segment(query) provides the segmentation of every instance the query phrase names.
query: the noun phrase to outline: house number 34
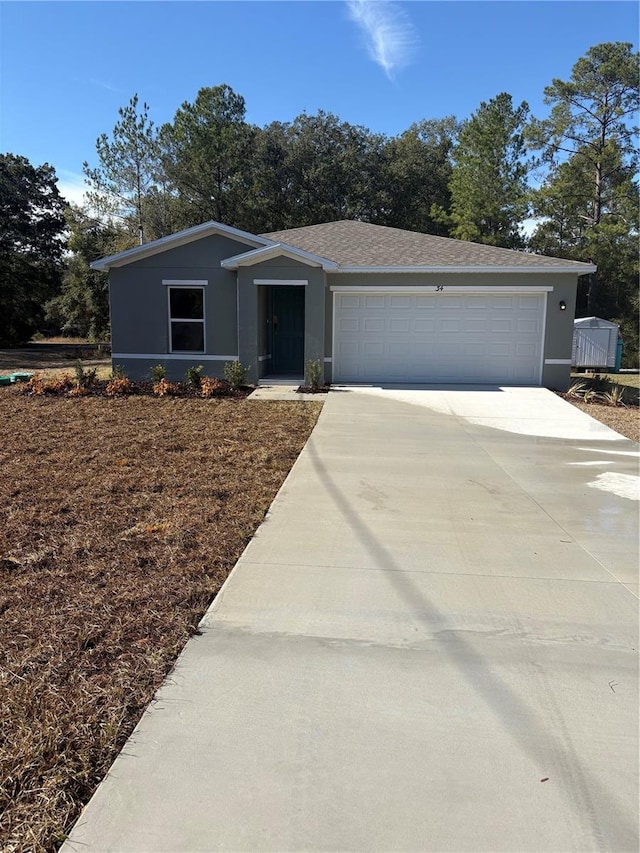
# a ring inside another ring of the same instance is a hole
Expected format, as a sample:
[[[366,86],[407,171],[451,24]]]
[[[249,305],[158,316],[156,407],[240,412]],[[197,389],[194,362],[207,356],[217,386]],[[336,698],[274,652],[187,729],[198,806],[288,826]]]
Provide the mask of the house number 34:
[[[435,291],[440,292],[441,292],[444,290],[444,286],[442,285],[439,285],[435,286]]]

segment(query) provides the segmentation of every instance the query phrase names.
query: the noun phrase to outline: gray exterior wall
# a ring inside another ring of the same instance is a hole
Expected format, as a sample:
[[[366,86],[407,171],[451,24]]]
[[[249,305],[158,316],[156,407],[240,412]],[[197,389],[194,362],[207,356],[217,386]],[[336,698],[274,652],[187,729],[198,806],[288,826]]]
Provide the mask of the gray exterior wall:
[[[578,277],[574,274],[551,274],[469,273],[465,274],[449,273],[445,274],[387,273],[370,274],[362,273],[328,273],[327,278],[325,316],[325,359],[331,359],[333,339],[333,294],[330,286],[358,286],[375,287],[385,290],[410,286],[443,287],[468,286],[501,286],[507,290],[525,286],[549,286],[554,288],[547,295],[547,308],[545,322],[543,367],[541,385],[554,390],[565,390],[569,386],[571,354]],[[326,362],[325,367],[327,381],[331,381],[331,362]],[[560,301],[566,302],[566,311],[559,310]],[[549,360],[566,362],[566,364],[548,364]]]
[[[305,334],[304,361],[319,359],[323,363],[325,339],[325,305],[326,283],[324,270],[286,258],[276,258],[252,266],[240,268],[238,272],[239,340],[239,358],[241,363],[249,369],[248,380],[253,382],[270,372],[268,357],[268,286],[285,286],[290,280],[306,280],[305,291]],[[256,278],[272,281],[274,285],[255,285]]]
[[[246,244],[220,236],[211,236],[152,256],[110,271],[110,302],[112,337],[112,364],[122,366],[128,376],[134,379],[148,379],[150,367],[160,362],[166,364],[168,377],[175,380],[184,378],[187,367],[203,364],[205,375],[222,377],[224,362],[238,357],[236,273],[220,268],[221,260],[250,248]],[[170,354],[167,287],[161,282],[168,280],[206,280],[205,295],[205,353]]]
[[[252,248],[236,240],[221,236],[210,236],[110,270],[110,286],[113,364],[121,365],[130,378],[147,379],[152,366],[160,362],[165,363],[169,379],[182,379],[188,367],[203,364],[205,376],[222,376],[225,362],[238,358],[248,370],[248,380],[253,382],[270,372],[269,285],[255,285],[254,279],[265,279],[281,286],[292,280],[305,280],[305,332],[304,361],[321,360],[325,380],[331,381],[333,302],[332,285],[376,287],[385,290],[409,286],[444,287],[492,285],[514,290],[523,286],[550,286],[554,288],[547,296],[542,383],[546,387],[561,390],[568,388],[577,283],[576,274],[477,274],[366,274],[330,273],[292,259],[280,257],[234,271],[223,270],[221,260]],[[205,353],[170,353],[167,287],[162,280],[205,280]],[[559,301],[566,302],[566,311],[559,311]]]

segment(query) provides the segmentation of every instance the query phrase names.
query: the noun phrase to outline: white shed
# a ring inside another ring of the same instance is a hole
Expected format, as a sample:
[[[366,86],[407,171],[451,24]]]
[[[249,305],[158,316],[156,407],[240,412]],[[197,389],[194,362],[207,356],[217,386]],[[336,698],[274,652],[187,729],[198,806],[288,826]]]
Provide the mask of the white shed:
[[[572,352],[572,367],[579,368],[615,369],[617,365],[617,353],[619,333],[619,325],[598,317],[588,317],[574,320],[574,328]]]

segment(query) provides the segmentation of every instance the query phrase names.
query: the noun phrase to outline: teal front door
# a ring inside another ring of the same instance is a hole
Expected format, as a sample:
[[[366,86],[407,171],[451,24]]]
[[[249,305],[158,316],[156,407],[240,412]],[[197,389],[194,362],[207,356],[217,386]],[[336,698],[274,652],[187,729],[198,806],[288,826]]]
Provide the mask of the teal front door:
[[[294,374],[302,376],[304,372],[304,328],[305,288],[301,286],[277,286],[272,288],[272,371],[276,374]]]

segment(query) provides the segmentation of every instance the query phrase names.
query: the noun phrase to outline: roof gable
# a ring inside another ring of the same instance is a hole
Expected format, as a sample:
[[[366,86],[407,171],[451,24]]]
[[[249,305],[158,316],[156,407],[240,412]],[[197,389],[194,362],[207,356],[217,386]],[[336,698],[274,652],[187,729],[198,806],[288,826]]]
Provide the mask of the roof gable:
[[[216,222],[211,221],[176,233],[97,260],[90,264],[92,269],[103,271],[116,267],[121,267],[207,237],[218,235],[228,237],[253,248],[273,245],[273,241],[263,236],[256,235]]]
[[[599,317],[591,316],[593,317],[577,318],[574,321],[574,326],[582,328],[619,328],[619,324]]]
[[[236,270],[240,267],[251,266],[276,257],[284,257],[295,260],[312,267],[320,267],[324,269],[337,269],[337,263],[301,249],[280,243],[275,243],[268,246],[258,248],[223,260],[220,264],[226,269]]]

